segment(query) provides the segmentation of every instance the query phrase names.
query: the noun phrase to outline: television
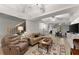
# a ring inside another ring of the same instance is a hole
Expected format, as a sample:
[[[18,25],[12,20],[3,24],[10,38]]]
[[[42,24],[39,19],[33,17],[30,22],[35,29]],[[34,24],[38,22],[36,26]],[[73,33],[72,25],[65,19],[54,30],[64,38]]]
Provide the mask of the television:
[[[79,23],[71,25],[69,27],[69,32],[75,33],[79,33],[79,29],[78,26],[79,28]]]

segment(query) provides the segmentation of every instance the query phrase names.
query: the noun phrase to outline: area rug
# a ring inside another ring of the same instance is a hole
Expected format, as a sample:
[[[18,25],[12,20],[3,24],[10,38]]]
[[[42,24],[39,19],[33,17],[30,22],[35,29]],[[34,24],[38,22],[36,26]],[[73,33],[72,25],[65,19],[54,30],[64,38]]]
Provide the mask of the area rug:
[[[36,45],[31,47],[30,45],[29,50],[24,54],[27,55],[70,55],[70,48],[66,39],[67,38],[63,39],[56,37],[52,36],[53,42],[51,47],[49,51],[49,52],[48,54],[46,49],[44,49],[38,48],[38,44],[36,44]]]
[[[66,55],[66,49],[64,45],[60,45],[53,43],[49,51],[49,52],[48,54],[46,49],[38,48],[38,44],[34,46],[29,48],[29,50],[24,54],[27,55]]]

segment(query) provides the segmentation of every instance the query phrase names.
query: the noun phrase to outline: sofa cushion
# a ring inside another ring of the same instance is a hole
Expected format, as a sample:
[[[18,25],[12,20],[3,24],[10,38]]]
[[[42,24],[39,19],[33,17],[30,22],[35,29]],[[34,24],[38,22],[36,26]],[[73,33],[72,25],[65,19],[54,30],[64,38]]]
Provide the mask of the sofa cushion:
[[[11,42],[22,39],[20,37],[20,36],[13,38],[9,40]]]
[[[19,40],[17,40],[15,41],[9,43],[13,45],[15,44],[18,44],[19,42]]]
[[[27,47],[27,43],[21,43],[21,42],[15,46],[19,46],[20,50],[21,51],[22,51]]]
[[[39,33],[31,33],[33,34],[29,34],[31,35],[29,36],[33,38],[38,37],[42,35]]]

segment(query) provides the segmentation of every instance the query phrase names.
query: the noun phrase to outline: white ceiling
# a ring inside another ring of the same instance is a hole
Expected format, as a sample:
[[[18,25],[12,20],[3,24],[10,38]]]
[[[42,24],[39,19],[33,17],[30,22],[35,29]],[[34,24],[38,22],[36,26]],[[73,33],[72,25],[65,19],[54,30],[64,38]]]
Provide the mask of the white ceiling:
[[[52,16],[52,17],[55,17],[55,15],[57,20],[61,20],[59,22],[63,21],[62,22],[66,22],[67,23],[67,21],[66,20],[68,20],[69,18],[71,18],[71,15],[73,17],[73,14],[75,14],[76,10],[78,9],[79,5],[76,5],[76,4],[45,4],[43,5],[42,3],[40,6],[39,4],[34,5],[34,4],[0,4],[0,12],[5,13],[5,14],[8,14],[8,15],[15,16],[15,17],[23,18],[23,19],[27,19],[27,20],[29,19],[32,20],[32,21],[35,20],[36,21],[36,20],[38,21],[39,20],[47,17],[51,17]],[[64,15],[64,14],[67,14],[67,15]],[[62,21],[62,19],[65,19]],[[78,6],[78,7],[77,6]],[[77,9],[76,8],[77,8]]]
[[[64,24],[68,24],[72,22],[73,20],[75,20],[77,17],[79,17],[79,5],[76,6],[74,5],[74,7],[65,8],[65,9],[61,8],[59,10],[55,10],[51,12],[51,13],[45,14],[44,15],[33,19],[36,19],[35,22],[36,20],[45,19],[43,22],[45,22],[45,23],[64,23]],[[49,17],[54,17],[55,21],[51,21],[51,19]],[[77,15],[75,16],[75,15]],[[68,5],[67,5],[68,6]],[[61,9],[61,10],[60,10]],[[47,18],[47,19],[46,19]],[[48,18],[49,18],[49,19]],[[46,20],[46,21],[45,21]]]
[[[30,10],[29,9],[29,8],[34,9],[35,9],[35,11],[39,10],[39,9],[36,5],[30,4],[0,4],[3,6],[7,8],[9,8],[16,11],[21,12],[25,9],[25,12]],[[74,4],[45,4],[43,5],[47,13],[48,12],[58,10],[64,8],[74,6]],[[38,6],[40,6],[39,4]],[[32,12],[34,12],[33,10]],[[30,13],[29,11],[28,13]]]
[[[23,16],[25,16],[27,18],[33,18],[41,15],[41,14],[48,13],[54,11],[52,12],[56,11],[66,8],[71,7],[76,5],[70,4],[46,4],[40,6],[40,5],[36,6],[38,5],[28,4],[0,4],[0,8],[7,9],[9,10],[17,13],[24,14]],[[43,7],[41,8],[45,10],[45,12],[44,13],[40,10],[41,6]]]

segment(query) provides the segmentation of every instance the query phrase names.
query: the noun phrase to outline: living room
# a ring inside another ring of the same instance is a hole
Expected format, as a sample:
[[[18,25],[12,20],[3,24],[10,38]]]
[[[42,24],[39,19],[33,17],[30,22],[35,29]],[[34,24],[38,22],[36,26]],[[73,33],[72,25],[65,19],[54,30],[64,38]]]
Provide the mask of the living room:
[[[0,43],[1,41],[0,46],[1,44],[0,49],[0,54],[3,55],[73,55],[77,54],[78,56],[79,52],[79,48],[78,43],[79,42],[78,38],[79,34],[78,35],[79,31],[78,29],[79,19],[78,21],[79,13],[79,5],[77,4],[1,4],[0,7],[0,20],[1,18],[0,22],[1,26],[0,27],[0,40],[1,38]],[[78,25],[75,25],[76,24]]]

